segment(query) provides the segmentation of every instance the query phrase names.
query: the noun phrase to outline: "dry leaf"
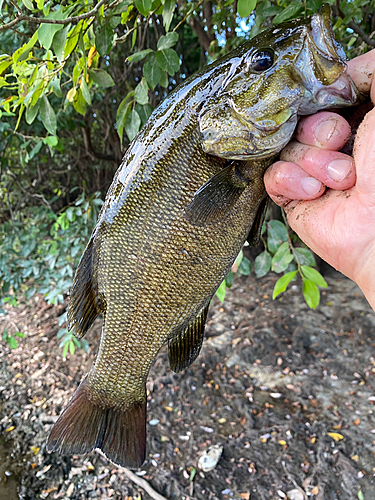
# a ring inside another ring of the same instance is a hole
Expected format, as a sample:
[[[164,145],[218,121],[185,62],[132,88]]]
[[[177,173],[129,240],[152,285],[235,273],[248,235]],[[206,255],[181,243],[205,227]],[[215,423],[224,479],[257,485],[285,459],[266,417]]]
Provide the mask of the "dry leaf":
[[[327,434],[337,442],[345,438],[344,437],[344,436],[338,433],[330,432],[328,433]]]

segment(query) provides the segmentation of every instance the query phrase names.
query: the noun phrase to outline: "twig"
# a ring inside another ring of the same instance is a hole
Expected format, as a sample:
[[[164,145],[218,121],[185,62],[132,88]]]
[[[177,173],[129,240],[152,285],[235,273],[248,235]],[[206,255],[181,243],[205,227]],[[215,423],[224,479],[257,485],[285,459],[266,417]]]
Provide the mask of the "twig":
[[[160,8],[161,4],[161,2],[153,11],[148,14],[147,18],[145,18],[136,26],[135,26],[126,32],[123,36],[118,38],[115,40],[115,44],[125,42],[129,35],[136,30],[141,26],[149,21],[150,19],[156,11]]]
[[[138,485],[148,493],[153,499],[158,500],[167,500],[166,498],[155,491],[147,481],[133,473],[133,472],[126,468],[121,468],[121,469],[129,479]]]
[[[96,15],[102,5],[109,3],[109,0],[101,0],[93,9],[86,13],[60,20],[56,19],[40,18],[29,16],[21,13],[13,20],[8,23],[4,24],[0,27],[0,31],[10,28],[14,25],[24,20],[35,23],[40,24],[60,24],[65,25],[70,23],[75,24],[82,20]],[[18,9],[20,13],[21,11]]]
[[[177,25],[173,30],[174,33],[184,21],[185,23],[185,21],[189,15],[201,5],[203,4],[204,0],[200,0],[198,4],[192,7],[184,17]]]
[[[155,500],[168,500],[167,498],[161,495],[155,490],[152,487],[148,482],[135,474],[127,468],[118,466],[119,470],[124,472],[127,477],[132,481],[143,489]],[[101,450],[97,449],[95,451],[100,454],[103,458],[108,459]]]

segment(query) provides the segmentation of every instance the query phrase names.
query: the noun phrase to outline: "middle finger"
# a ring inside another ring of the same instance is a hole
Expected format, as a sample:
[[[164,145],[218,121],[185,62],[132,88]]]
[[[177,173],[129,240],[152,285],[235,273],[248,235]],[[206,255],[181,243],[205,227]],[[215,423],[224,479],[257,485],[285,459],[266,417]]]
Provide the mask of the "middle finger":
[[[340,152],[325,150],[312,146],[308,146],[292,140],[284,149],[280,156],[280,160],[297,164],[307,173],[332,189],[339,190],[348,189],[355,184],[356,176],[353,158]]]

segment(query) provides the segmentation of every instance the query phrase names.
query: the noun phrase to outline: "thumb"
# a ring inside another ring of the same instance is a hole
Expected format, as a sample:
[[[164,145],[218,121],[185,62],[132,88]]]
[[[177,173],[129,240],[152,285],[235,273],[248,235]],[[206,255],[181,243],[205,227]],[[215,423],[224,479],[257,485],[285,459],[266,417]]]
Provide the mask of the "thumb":
[[[366,194],[375,204],[375,108],[368,112],[358,129],[354,145],[353,154],[356,168],[357,178],[356,187],[358,190],[359,194]]]

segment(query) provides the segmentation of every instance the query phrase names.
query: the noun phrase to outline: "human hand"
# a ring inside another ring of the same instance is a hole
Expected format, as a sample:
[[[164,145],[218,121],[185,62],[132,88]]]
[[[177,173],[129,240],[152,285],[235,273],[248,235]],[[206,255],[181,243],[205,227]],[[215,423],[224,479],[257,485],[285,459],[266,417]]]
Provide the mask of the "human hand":
[[[371,305],[375,309],[375,107],[365,117],[358,129],[353,150],[353,157],[337,152],[343,147],[350,135],[350,127],[346,120],[338,114],[330,112],[320,112],[302,119],[297,127],[296,140],[290,143],[281,153],[280,160],[269,167],[264,178],[266,188],[271,198],[286,211],[290,226],[313,251],[342,273],[358,283]],[[373,103],[375,103],[375,49],[348,62],[348,72],[361,92],[370,94]]]

